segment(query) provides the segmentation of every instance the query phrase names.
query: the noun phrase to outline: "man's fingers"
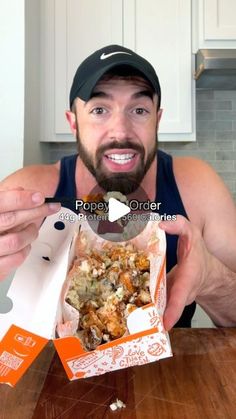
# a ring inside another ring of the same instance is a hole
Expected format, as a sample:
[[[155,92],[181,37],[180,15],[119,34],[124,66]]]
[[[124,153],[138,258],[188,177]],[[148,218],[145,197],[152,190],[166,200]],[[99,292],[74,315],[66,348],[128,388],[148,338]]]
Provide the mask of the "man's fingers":
[[[38,230],[34,224],[30,224],[24,229],[18,232],[13,232],[0,236],[0,255],[3,256],[11,255],[16,253],[20,251],[29,245],[33,241],[37,238],[38,234]],[[0,259],[0,266],[1,264],[1,257]]]
[[[26,190],[21,187],[17,187],[12,190],[6,189],[0,191],[0,279],[2,279],[8,275],[11,271],[22,263],[29,252],[31,244],[38,236],[38,228],[45,217],[54,213],[60,209],[60,204],[55,203],[49,204],[45,204],[45,196],[40,192],[30,190]]]
[[[186,304],[187,304],[188,294],[189,293],[184,290],[183,289],[183,285],[178,283],[178,282],[173,281],[173,282],[169,288],[168,293],[167,305],[165,310],[164,317],[164,326],[167,331],[171,329],[179,319],[180,318]]]
[[[184,269],[176,265],[167,275],[167,303],[164,315],[164,325],[166,330],[170,330],[179,319],[186,305],[190,304],[194,301],[196,292],[196,282],[192,282],[188,276],[187,278]]]
[[[60,208],[60,204],[54,203],[50,204],[45,204],[35,208],[29,209],[31,210],[26,209],[4,212],[0,213],[0,233],[5,231],[9,231],[15,227],[23,224],[30,221],[31,222],[37,219],[42,218],[42,219],[51,214],[57,212]]]
[[[191,226],[188,220],[184,217],[180,215],[177,215],[177,219],[172,221],[162,221],[159,223],[159,227],[165,231],[166,233],[171,234],[182,236],[187,235],[191,232]]]
[[[25,190],[21,190],[17,189],[0,191],[0,210],[2,214],[6,212],[32,208],[43,204],[45,198],[41,192]]]
[[[167,304],[164,316],[164,324],[167,330],[173,327],[174,325],[179,319],[183,311],[185,306],[193,302],[198,294],[204,280],[207,274],[207,264],[208,254],[200,230],[193,224],[188,221],[185,217],[178,215],[176,221],[161,222],[159,227],[169,234],[174,234],[178,236],[177,258],[178,260],[177,264],[172,271],[168,274],[167,287]]]

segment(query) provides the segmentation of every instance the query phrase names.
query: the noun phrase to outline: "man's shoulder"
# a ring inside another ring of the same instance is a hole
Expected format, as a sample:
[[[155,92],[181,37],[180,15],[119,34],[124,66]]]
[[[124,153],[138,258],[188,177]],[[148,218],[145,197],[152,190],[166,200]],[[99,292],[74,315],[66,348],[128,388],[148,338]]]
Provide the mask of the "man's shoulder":
[[[211,181],[219,180],[219,177],[211,165],[204,161],[198,158],[189,156],[187,157],[173,157],[173,167],[175,175],[178,181],[182,183],[189,182],[191,179],[191,183],[196,181],[198,185],[200,181],[206,180]]]
[[[200,159],[192,157],[175,157],[173,160],[173,168],[175,177],[185,208],[190,219],[202,228],[214,220],[215,223],[219,219],[221,214],[227,209],[228,213],[232,218],[235,211],[235,206],[229,191],[221,178],[211,166],[211,165]]]
[[[25,189],[29,189],[36,190],[40,191],[46,195],[52,196],[55,192],[59,181],[60,167],[60,162],[54,164],[30,165],[18,170],[7,177],[0,183],[0,189],[13,189],[18,187],[22,187]]]

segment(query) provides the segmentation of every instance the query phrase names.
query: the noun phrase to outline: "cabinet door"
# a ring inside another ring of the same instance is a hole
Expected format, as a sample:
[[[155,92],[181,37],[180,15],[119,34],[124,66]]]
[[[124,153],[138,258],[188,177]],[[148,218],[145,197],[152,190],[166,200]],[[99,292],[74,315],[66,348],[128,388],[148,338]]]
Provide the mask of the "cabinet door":
[[[93,0],[41,0],[41,20],[42,24],[41,33],[41,96],[41,141],[73,141],[64,113],[68,106],[69,92],[73,76],[79,63],[91,52],[107,44],[114,43],[122,44],[135,50],[152,62],[160,78],[163,94],[162,106],[164,110],[163,119],[161,123],[161,140],[194,140],[194,125],[195,118],[193,118],[195,102],[194,97],[194,82],[191,69],[191,0],[136,0],[102,0],[98,3]]]
[[[136,50],[136,52],[142,55],[152,63],[158,74],[162,90],[162,107],[164,110],[162,120],[160,126],[160,140],[193,139],[192,107],[194,91],[194,84],[192,74],[191,39],[191,0],[151,0],[147,2],[146,0],[124,0],[124,44]]]
[[[204,36],[205,40],[236,40],[236,0],[204,0]]]
[[[45,99],[46,109],[42,108],[43,120],[46,125],[41,127],[41,137],[43,141],[59,141],[72,140],[67,122],[65,118],[65,110],[69,108],[69,102],[68,97],[74,74],[79,64],[91,53],[95,50],[105,45],[115,43],[122,44],[122,0],[100,0],[98,3],[93,0],[42,0],[42,9],[41,13],[42,19],[42,43],[43,47],[42,56],[42,64],[44,68],[45,75],[45,79],[42,78],[42,94]]]
[[[193,8],[193,52],[196,53],[198,49],[203,48],[236,48],[236,0],[192,0]]]

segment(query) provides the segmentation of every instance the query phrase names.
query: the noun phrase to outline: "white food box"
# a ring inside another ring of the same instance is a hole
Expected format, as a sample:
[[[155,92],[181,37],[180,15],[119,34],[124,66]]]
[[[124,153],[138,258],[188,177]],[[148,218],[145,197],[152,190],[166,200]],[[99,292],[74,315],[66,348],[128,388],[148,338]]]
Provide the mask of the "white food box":
[[[79,230],[85,232],[95,243],[98,250],[104,241],[101,237],[95,235],[86,221],[76,220],[73,212],[62,207],[60,212],[51,216],[47,217],[40,229],[38,238],[33,242],[31,251],[24,263],[17,270],[7,295],[13,301],[13,307],[8,313],[0,314],[0,383],[5,383],[14,386],[28,368],[50,339],[52,339],[69,379],[74,380],[79,378],[102,374],[114,370],[156,361],[160,359],[172,356],[168,333],[164,329],[162,320],[166,302],[166,273],[165,268],[166,248],[165,233],[158,227],[158,221],[149,221],[144,230],[135,238],[131,240],[138,248],[146,250],[150,260],[150,290],[152,303],[134,310],[127,319],[128,335],[99,346],[94,351],[88,352],[83,349],[79,339],[75,336],[69,336],[58,338],[56,334],[56,325],[67,321],[63,317],[63,288],[69,268],[74,259],[74,245]],[[65,221],[60,221],[65,212],[70,215]]]

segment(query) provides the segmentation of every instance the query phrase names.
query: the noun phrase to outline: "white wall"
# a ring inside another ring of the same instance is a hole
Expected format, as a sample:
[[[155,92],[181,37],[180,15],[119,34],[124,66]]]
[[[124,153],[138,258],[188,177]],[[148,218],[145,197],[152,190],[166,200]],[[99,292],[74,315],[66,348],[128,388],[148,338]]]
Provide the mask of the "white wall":
[[[25,22],[24,13],[24,0],[0,0],[0,180],[23,165],[23,150],[24,146],[23,142],[24,132],[24,36],[24,26]],[[9,301],[5,296],[11,281],[11,276],[4,281],[0,282],[0,312],[8,311]]]
[[[0,157],[0,180],[13,171],[23,166],[23,147],[24,125],[24,19],[24,0],[0,0]]]
[[[41,64],[41,47],[40,43],[41,37],[41,23],[40,19],[41,15],[41,0],[25,0],[25,118],[24,141],[24,165],[34,164],[38,164],[48,160],[47,155],[48,144],[43,144],[39,142],[40,136],[40,116],[41,106],[40,89],[41,77],[44,77]]]

